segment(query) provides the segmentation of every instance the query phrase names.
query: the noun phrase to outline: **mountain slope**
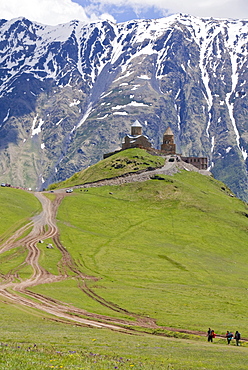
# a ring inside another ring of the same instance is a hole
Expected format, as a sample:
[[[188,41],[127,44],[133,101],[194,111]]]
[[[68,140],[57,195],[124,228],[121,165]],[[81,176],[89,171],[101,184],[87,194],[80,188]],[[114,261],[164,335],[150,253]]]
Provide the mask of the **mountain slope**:
[[[248,200],[246,160],[248,148],[247,140],[247,37],[248,25],[247,21],[204,19],[183,15],[176,15],[164,19],[127,22],[118,25],[107,22],[84,24],[76,21],[54,27],[37,24],[24,19],[0,22],[0,109],[0,157],[1,180],[19,185],[41,189],[56,181],[61,181],[102,158],[103,153],[119,148],[123,137],[130,129],[130,124],[138,118],[143,126],[143,131],[151,140],[154,147],[159,148],[164,130],[169,125],[174,132],[178,152],[184,155],[207,156],[214,176],[222,180],[241,198]]]

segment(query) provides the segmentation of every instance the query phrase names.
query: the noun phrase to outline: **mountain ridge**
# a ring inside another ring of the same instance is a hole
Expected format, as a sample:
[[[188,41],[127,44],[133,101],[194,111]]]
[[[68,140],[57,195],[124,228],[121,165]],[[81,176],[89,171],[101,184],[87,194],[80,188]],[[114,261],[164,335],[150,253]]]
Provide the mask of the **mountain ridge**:
[[[0,122],[1,180],[23,186],[41,189],[54,182],[61,181],[102,158],[103,153],[118,149],[125,134],[129,131],[130,125],[136,118],[142,123],[144,133],[149,136],[155,148],[160,146],[163,131],[170,125],[174,133],[178,151],[184,155],[208,157],[210,170],[216,178],[222,180],[242,199],[248,200],[246,159],[248,150],[246,117],[247,113],[247,49],[246,44],[248,21],[236,20],[201,18],[178,14],[164,19],[131,21],[119,24],[104,21],[90,24],[85,24],[75,21],[57,26],[45,26],[22,19],[0,22],[0,44],[2,48],[0,55]]]

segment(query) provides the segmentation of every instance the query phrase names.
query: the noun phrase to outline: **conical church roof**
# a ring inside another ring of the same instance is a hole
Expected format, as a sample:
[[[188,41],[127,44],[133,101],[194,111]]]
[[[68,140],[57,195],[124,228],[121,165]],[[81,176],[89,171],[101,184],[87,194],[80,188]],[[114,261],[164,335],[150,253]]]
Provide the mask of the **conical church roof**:
[[[170,127],[168,127],[165,132],[164,135],[174,135]]]
[[[133,127],[142,127],[142,126],[138,120],[137,120],[130,126]]]

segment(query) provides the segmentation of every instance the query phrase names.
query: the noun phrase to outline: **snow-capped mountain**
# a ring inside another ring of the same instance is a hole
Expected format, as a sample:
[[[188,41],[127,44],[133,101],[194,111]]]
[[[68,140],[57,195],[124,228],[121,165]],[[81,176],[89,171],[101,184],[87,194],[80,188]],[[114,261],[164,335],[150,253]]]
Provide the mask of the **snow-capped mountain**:
[[[215,177],[225,182],[239,196],[248,201],[247,168],[248,138],[248,102],[247,98],[248,76],[247,68],[248,58],[248,21],[200,18],[180,14],[163,19],[134,21],[118,24],[105,21],[91,24],[85,24],[75,21],[53,27],[34,23],[24,18],[0,22],[0,180],[17,185],[40,189],[52,182],[62,180],[102,158],[102,154],[120,148],[123,136],[130,131],[130,124],[137,119],[142,123],[144,133],[149,136],[154,146],[159,148],[166,128],[170,126],[176,138],[177,151],[185,156],[208,156],[210,168]]]

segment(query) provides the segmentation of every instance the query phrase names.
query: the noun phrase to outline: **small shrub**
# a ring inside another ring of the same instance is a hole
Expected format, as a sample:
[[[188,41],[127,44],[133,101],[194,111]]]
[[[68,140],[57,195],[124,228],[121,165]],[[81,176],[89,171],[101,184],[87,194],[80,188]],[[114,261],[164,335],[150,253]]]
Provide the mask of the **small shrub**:
[[[154,175],[150,178],[153,180],[165,180],[165,178],[160,176],[161,175],[156,175],[158,174]]]

